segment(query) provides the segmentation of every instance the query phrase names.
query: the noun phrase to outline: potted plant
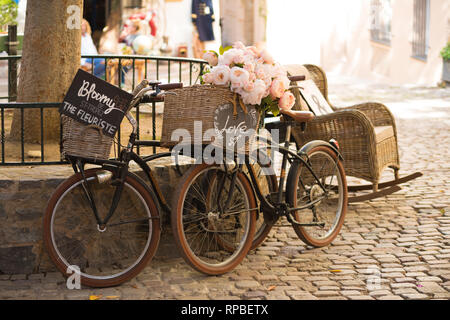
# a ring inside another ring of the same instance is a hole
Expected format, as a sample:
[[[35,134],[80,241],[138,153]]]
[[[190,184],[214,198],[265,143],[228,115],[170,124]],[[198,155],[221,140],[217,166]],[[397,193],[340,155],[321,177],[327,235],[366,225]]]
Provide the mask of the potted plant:
[[[442,56],[443,60],[443,75],[442,80],[448,82],[450,82],[450,42],[448,42],[446,46],[441,50],[440,55]]]

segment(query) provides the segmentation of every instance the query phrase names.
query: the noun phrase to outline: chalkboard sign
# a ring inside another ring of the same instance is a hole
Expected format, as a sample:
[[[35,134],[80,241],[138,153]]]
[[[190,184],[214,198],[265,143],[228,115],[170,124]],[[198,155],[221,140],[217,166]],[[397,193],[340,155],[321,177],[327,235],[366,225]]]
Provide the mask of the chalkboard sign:
[[[113,137],[118,129],[128,106],[134,96],[94,76],[89,73],[79,69],[68,91],[59,112],[81,123],[87,125],[95,125],[102,129],[103,133],[108,136]]]
[[[259,115],[254,106],[246,106],[247,112],[246,114],[238,104],[237,109],[238,114],[235,118],[234,114],[234,107],[232,103],[226,104],[217,107],[214,114],[214,118],[215,140],[213,144],[225,148],[232,150],[240,150],[245,147],[245,143],[255,135],[257,128]]]

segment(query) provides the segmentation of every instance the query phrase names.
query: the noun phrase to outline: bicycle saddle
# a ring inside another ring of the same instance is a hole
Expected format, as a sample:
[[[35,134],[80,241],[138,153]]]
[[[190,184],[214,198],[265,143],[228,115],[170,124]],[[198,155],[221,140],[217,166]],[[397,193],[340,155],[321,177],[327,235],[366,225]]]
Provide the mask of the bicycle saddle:
[[[284,117],[286,121],[293,120],[296,122],[303,123],[311,121],[315,116],[312,112],[308,111],[287,110],[280,110],[280,112]]]

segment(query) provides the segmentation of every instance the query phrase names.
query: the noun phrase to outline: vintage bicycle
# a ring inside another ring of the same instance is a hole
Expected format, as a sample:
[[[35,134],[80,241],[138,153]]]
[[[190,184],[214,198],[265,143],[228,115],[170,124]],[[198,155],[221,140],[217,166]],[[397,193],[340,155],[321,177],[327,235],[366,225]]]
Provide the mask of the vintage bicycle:
[[[50,258],[65,277],[75,267],[79,269],[82,284],[93,287],[106,287],[118,285],[136,276],[154,256],[158,247],[161,231],[161,214],[163,210],[170,212],[168,203],[148,163],[154,160],[171,156],[170,151],[143,157],[134,152],[134,148],[140,146],[159,147],[159,141],[137,141],[137,123],[130,112],[132,108],[142,103],[163,101],[164,94],[170,93],[162,91],[183,87],[182,83],[163,84],[144,80],[133,92],[134,97],[126,113],[126,117],[131,124],[133,129],[126,147],[122,149],[118,158],[111,160],[94,157],[66,154],[66,158],[72,165],[75,174],[59,185],[49,200],[43,220],[43,235],[44,243]],[[148,183],[130,170],[130,161],[137,163],[144,173]],[[88,152],[80,149],[80,153]],[[95,167],[87,169],[89,165]]]
[[[310,111],[282,111],[282,119],[271,124],[284,130],[284,142],[280,145],[261,137],[266,146],[257,147],[255,152],[240,154],[234,152],[231,158],[224,156],[223,163],[200,163],[193,166],[184,174],[172,200],[172,211],[171,216],[173,232],[181,254],[187,263],[201,272],[212,274],[219,274],[230,271],[237,263],[220,263],[220,257],[226,252],[233,256],[235,261],[242,261],[248,251],[262,243],[272,227],[280,218],[285,217],[292,226],[299,238],[309,245],[316,247],[326,246],[334,240],[342,227],[347,209],[348,197],[345,170],[337,141],[313,141],[301,147],[296,152],[290,149],[291,130],[293,126],[299,126],[305,129],[306,123],[315,117]],[[282,156],[281,173],[278,180],[271,165],[269,154],[274,144]],[[257,216],[258,223],[252,241],[243,237],[252,235],[245,227],[249,212]],[[290,77],[290,81],[299,81],[304,77]],[[244,244],[247,250],[235,250]],[[244,164],[238,161],[245,158]],[[287,173],[288,162],[291,167]]]

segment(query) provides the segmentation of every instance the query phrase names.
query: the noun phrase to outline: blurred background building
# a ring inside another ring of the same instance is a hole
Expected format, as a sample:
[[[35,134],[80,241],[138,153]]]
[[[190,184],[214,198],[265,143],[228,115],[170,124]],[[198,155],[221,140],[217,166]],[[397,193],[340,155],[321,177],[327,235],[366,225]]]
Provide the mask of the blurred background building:
[[[336,71],[337,73],[392,84],[403,84],[408,83],[430,85],[435,85],[441,80],[443,60],[439,53],[450,39],[450,0],[356,0],[336,1],[328,0],[306,1],[283,0],[283,7],[279,6],[279,1],[267,0],[268,10],[267,44],[274,56],[288,63],[312,63],[320,65],[327,71]]]
[[[450,0],[348,0],[344,1],[324,0],[174,0],[84,0],[84,17],[92,27],[92,37],[100,53],[128,53],[118,41],[125,29],[133,20],[140,19],[140,33],[146,36],[135,46],[130,47],[135,54],[200,57],[204,49],[217,49],[221,44],[225,46],[239,40],[248,45],[266,46],[276,59],[284,64],[295,63],[299,64],[310,63],[319,65],[329,72],[392,84],[412,84],[435,85],[442,79],[444,62],[439,53],[450,40]],[[198,35],[199,19],[193,19],[193,15],[214,17],[210,23],[215,40],[201,41]],[[19,0],[19,34],[23,32],[25,17],[26,0]]]

